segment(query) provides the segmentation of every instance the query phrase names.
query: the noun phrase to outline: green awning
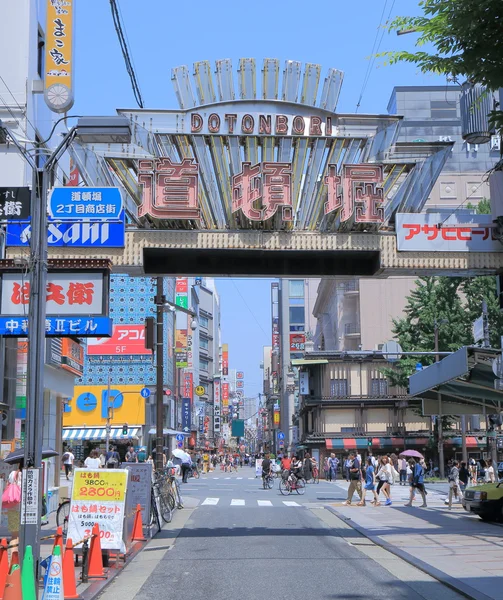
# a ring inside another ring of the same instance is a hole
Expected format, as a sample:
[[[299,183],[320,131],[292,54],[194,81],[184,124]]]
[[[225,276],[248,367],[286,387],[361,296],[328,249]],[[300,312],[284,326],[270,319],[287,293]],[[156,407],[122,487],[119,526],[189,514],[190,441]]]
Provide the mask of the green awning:
[[[292,362],[292,366],[314,365],[317,364],[328,364],[328,360],[326,359],[318,359],[314,360],[304,359],[294,359],[290,362]]]

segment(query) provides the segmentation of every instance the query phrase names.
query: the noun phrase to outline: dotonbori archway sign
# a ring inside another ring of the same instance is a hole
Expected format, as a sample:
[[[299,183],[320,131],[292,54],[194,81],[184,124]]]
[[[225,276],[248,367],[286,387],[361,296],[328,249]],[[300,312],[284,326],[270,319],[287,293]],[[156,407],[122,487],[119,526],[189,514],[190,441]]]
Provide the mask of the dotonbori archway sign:
[[[150,273],[223,274],[223,260],[231,258],[234,274],[328,274],[340,273],[368,275],[393,269],[397,274],[411,271],[410,253],[405,261],[398,260],[394,230],[396,213],[420,213],[451,150],[452,143],[434,142],[405,143],[397,141],[401,117],[396,115],[342,114],[335,112],[344,74],[331,68],[323,80],[320,65],[287,61],[282,73],[277,59],[265,59],[259,74],[254,59],[241,59],[235,74],[230,60],[217,60],[214,74],[208,61],[195,63],[192,78],[186,66],[173,69],[172,79],[180,107],[176,110],[120,109],[133,123],[133,144],[125,146],[73,145],[73,156],[83,175],[95,185],[111,185],[117,177],[126,191],[126,209],[137,229],[127,231],[124,255],[111,258],[122,268]],[[471,272],[500,269],[492,265],[472,265]],[[437,262],[428,269],[452,269]],[[468,268],[463,266],[453,262],[452,270]],[[411,265],[419,271],[427,268],[417,264]]]

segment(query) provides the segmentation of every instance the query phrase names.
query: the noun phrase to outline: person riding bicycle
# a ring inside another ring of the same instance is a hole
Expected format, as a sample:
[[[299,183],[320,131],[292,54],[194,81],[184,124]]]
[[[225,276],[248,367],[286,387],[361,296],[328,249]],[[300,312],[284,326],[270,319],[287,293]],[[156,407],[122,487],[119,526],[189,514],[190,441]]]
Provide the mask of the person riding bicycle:
[[[270,455],[266,454],[264,459],[262,463],[262,478],[265,479],[265,477],[271,474],[272,461],[270,459]]]
[[[291,461],[289,481],[292,483],[296,483],[297,480],[303,477],[303,464],[302,460],[298,457],[294,456]]]

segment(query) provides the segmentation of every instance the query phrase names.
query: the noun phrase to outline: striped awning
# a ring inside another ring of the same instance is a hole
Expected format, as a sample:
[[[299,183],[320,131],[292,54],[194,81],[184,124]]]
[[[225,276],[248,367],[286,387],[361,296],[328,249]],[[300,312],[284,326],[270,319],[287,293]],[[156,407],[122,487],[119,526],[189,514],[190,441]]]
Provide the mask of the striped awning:
[[[97,428],[63,428],[63,440],[66,441],[101,440],[106,439],[106,427],[99,427]],[[137,438],[140,427],[138,426],[133,426],[128,428],[128,434],[123,436],[122,427],[111,427],[110,439],[118,440],[122,439],[126,440],[132,438]]]
[[[359,450],[379,448],[401,448],[404,444],[404,439],[391,437],[373,438],[368,437],[352,438],[333,438],[325,440],[327,449],[342,450]],[[369,442],[370,438],[372,441],[371,445]]]

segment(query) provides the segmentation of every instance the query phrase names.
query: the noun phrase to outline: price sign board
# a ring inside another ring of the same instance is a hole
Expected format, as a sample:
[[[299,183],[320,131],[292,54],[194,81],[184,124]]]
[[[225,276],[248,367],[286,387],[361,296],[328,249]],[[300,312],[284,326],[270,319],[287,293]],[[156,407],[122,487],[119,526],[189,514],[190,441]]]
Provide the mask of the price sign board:
[[[125,502],[129,471],[125,469],[102,469],[98,470],[80,469],[75,468],[68,527],[68,536],[73,540],[80,540],[86,536],[90,536],[95,523],[99,524],[102,549],[119,549],[122,553],[126,551],[123,539],[123,530],[125,515]]]
[[[39,469],[33,468],[26,469],[23,469],[22,476],[22,493],[21,497],[22,501],[21,506],[21,524],[38,524],[39,520]]]

